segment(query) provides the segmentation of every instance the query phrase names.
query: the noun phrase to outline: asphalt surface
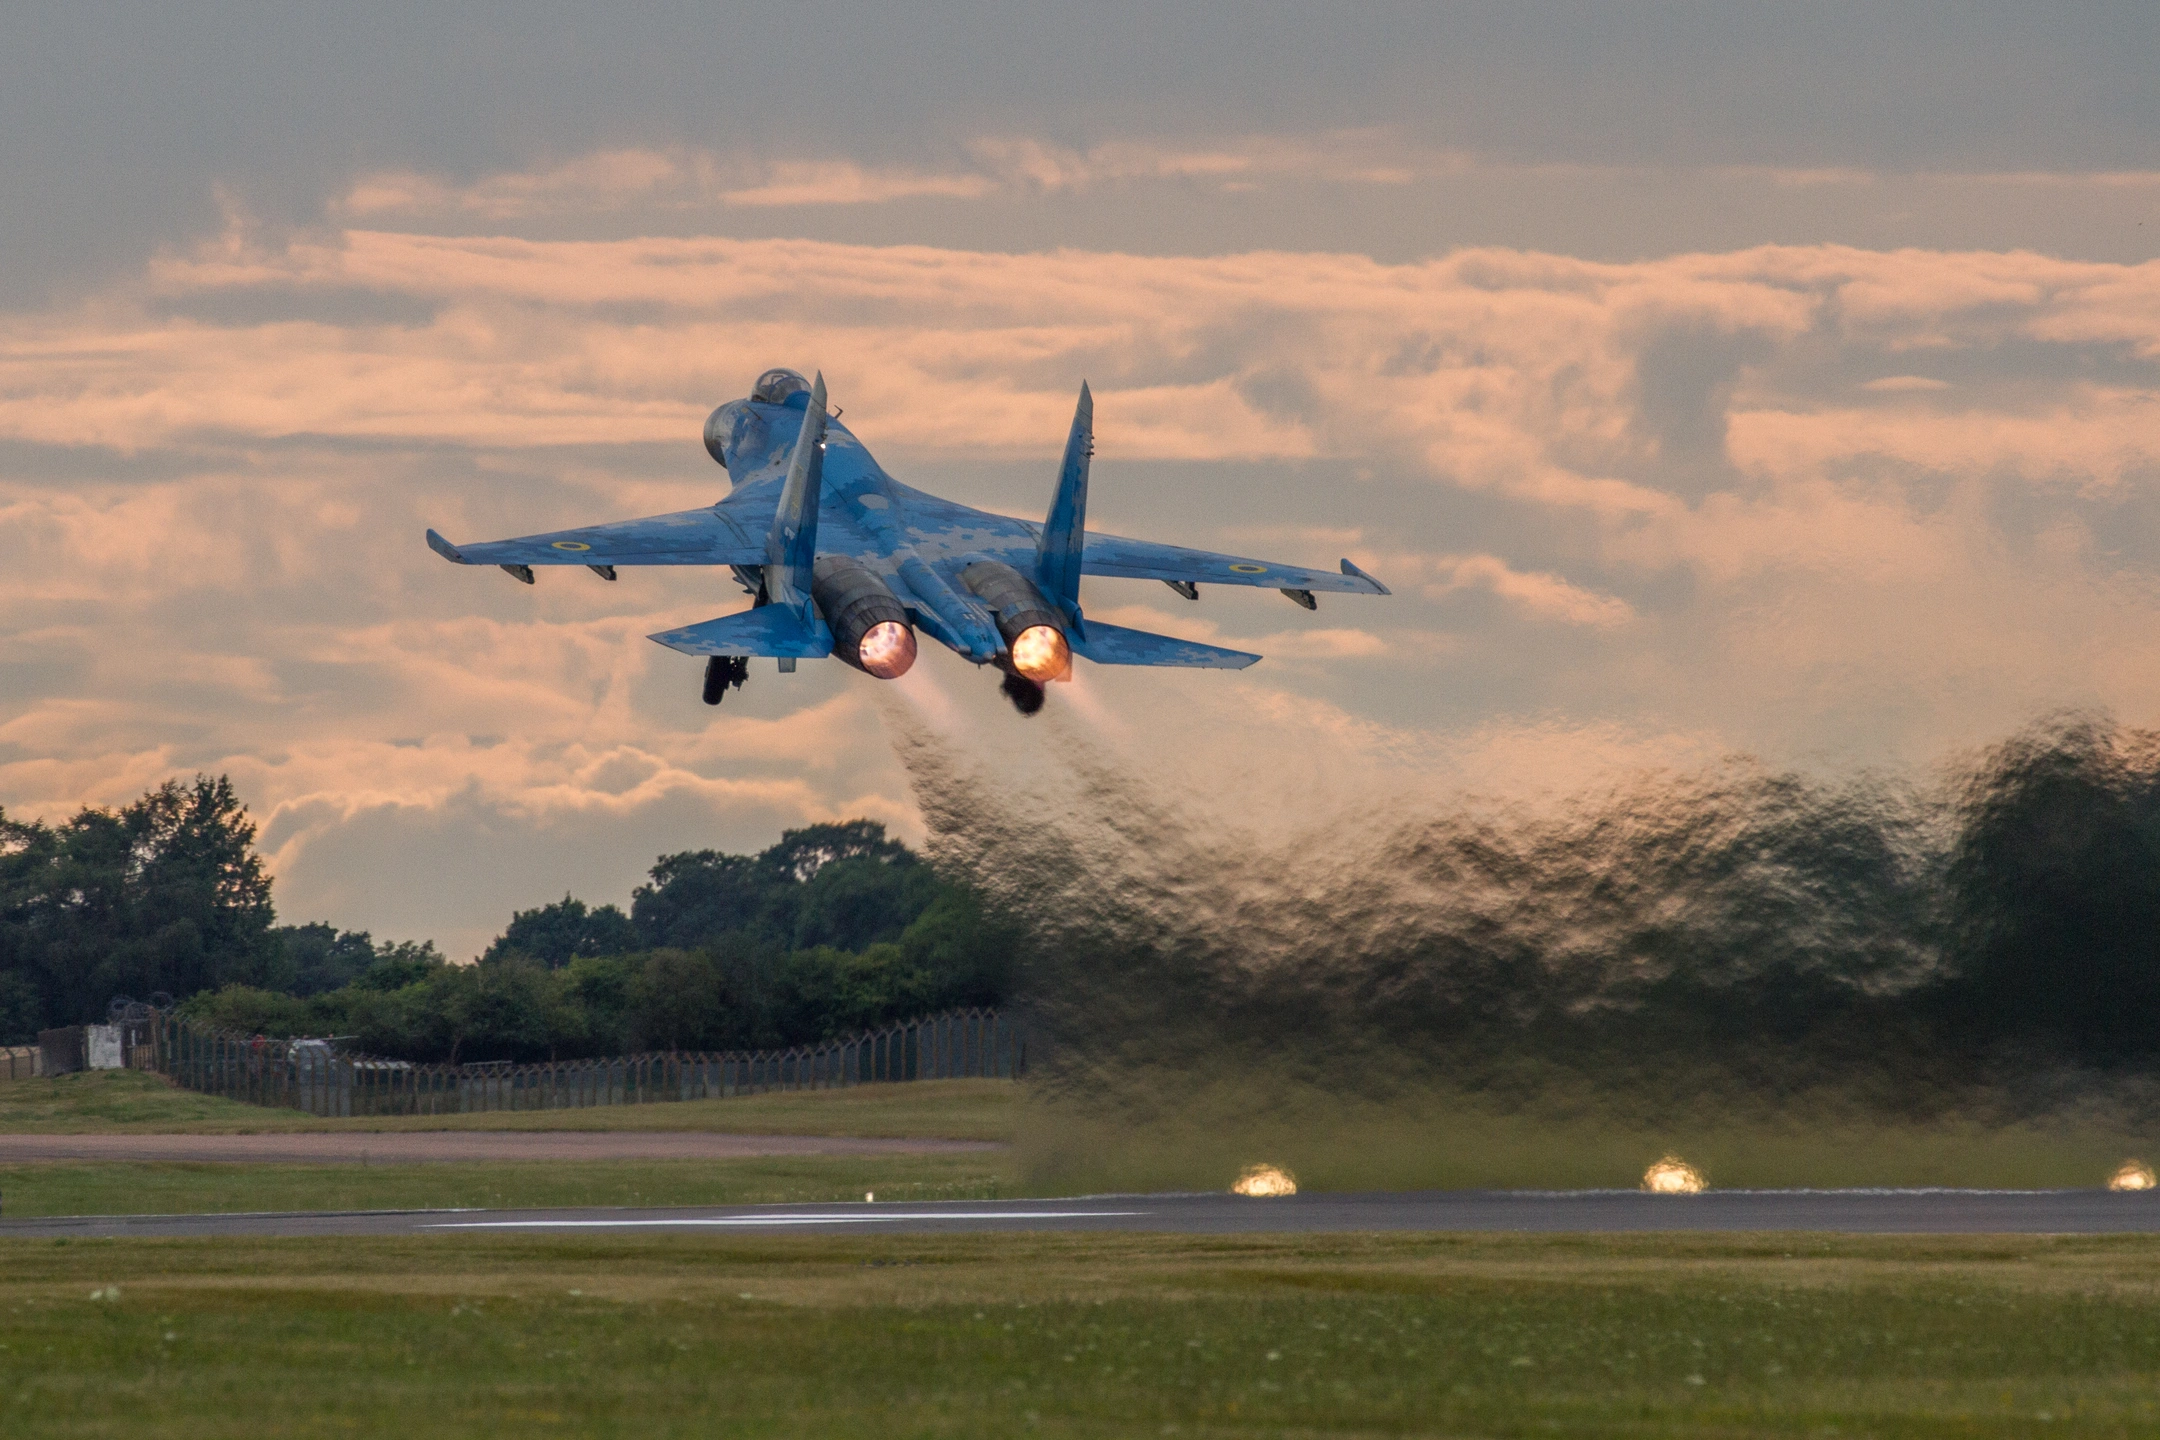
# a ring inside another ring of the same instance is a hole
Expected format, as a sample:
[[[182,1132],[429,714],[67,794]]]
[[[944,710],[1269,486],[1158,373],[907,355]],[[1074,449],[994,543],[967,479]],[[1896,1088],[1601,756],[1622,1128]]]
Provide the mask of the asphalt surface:
[[[528,1160],[588,1161],[737,1159],[767,1156],[931,1154],[1000,1150],[1004,1146],[982,1141],[745,1135],[678,1131],[418,1131],[208,1135],[166,1134],[0,1134],[0,1162],[103,1161],[206,1163],[390,1163]]]
[[[2094,1190],[2032,1191],[1882,1190],[1874,1191],[1728,1191],[1689,1196],[1650,1195],[1635,1191],[1322,1194],[1259,1200],[1220,1194],[1109,1196],[1054,1200],[724,1207],[55,1217],[0,1221],[0,1237],[251,1237],[353,1235],[434,1235],[451,1242],[478,1236],[513,1234],[793,1233],[916,1234],[1048,1231],[1106,1231],[1206,1234],[1285,1232],[1450,1231],[1578,1233],[1804,1231],[1864,1234],[2111,1233],[2160,1231],[2160,1193],[2120,1194]]]

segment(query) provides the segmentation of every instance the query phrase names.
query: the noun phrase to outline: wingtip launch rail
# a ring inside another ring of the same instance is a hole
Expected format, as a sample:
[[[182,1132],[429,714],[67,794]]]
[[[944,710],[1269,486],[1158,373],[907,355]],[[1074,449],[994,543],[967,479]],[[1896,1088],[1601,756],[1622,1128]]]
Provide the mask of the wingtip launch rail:
[[[496,565],[530,586],[538,566],[581,565],[612,582],[620,565],[728,566],[754,599],[747,610],[651,636],[669,648],[708,659],[703,696],[712,705],[743,683],[751,657],[773,658],[787,672],[800,660],[835,657],[878,678],[896,678],[913,664],[918,629],[972,661],[1004,672],[1003,691],[1024,714],[1040,710],[1049,683],[1069,676],[1073,654],[1101,665],[1242,669],[1263,658],[1256,654],[1087,620],[1079,603],[1082,576],[1159,580],[1190,601],[1205,583],[1275,588],[1306,610],[1317,609],[1316,592],[1389,595],[1388,587],[1345,557],[1338,573],[1091,533],[1086,526],[1090,464],[1095,450],[1092,390],[1082,384],[1048,513],[1041,526],[959,505],[902,485],[883,471],[829,408],[825,380],[777,369],[762,375],[749,397],[719,406],[705,425],[705,444],[731,477],[731,494],[707,508],[481,544],[455,545],[429,528],[428,546],[452,564]]]

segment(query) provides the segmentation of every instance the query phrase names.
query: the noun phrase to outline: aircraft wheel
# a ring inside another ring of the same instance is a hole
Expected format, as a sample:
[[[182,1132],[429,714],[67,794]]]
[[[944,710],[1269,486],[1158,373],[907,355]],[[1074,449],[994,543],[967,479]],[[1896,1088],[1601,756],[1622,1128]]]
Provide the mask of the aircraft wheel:
[[[705,673],[702,697],[705,704],[718,706],[729,688],[740,688],[746,681],[749,669],[747,658],[739,656],[714,656],[709,659]]]
[[[1022,716],[1033,716],[1042,709],[1046,698],[1046,690],[1044,686],[1019,674],[1010,672],[1005,675],[1001,688],[1002,692],[1011,702]]]

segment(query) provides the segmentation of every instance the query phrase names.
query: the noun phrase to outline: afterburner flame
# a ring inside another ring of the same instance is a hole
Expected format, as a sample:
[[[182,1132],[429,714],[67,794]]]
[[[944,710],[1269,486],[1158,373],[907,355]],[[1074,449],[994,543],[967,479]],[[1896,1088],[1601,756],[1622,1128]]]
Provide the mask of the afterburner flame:
[[[1698,1194],[1706,1188],[1706,1182],[1700,1172],[1677,1156],[1669,1154],[1649,1167],[1644,1175],[1641,1188],[1649,1193],[1668,1194]]]
[[[1051,625],[1036,625],[1025,630],[1012,642],[1011,656],[1014,669],[1024,676],[1039,683],[1063,679],[1069,674],[1071,666],[1069,646],[1063,634]]]
[[[1294,1176],[1280,1167],[1264,1164],[1247,1166],[1232,1188],[1235,1194],[1256,1197],[1279,1197],[1296,1195],[1297,1188]]]
[[[858,646],[858,659],[865,672],[882,679],[896,679],[908,672],[916,658],[917,648],[914,634],[910,626],[894,621],[884,621],[872,626],[863,636]]]
[[[2113,1191],[2143,1191],[2156,1187],[2155,1171],[2140,1160],[2133,1159],[2125,1161],[2111,1177],[2107,1187]]]

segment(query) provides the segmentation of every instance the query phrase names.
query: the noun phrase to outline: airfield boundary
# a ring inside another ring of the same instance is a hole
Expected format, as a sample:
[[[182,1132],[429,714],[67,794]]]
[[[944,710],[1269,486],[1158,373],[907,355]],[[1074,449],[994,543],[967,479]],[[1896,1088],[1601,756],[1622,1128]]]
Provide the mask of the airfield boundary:
[[[1027,1067],[1026,1034],[1018,1020],[995,1009],[962,1009],[910,1020],[821,1044],[766,1051],[668,1052],[531,1064],[421,1064],[366,1055],[338,1053],[323,1041],[279,1041],[198,1026],[176,1015],[154,1014],[149,1030],[151,1068],[191,1090],[258,1105],[294,1109],[325,1118],[441,1115],[675,1102],[772,1092],[934,1079],[1019,1078]]]

